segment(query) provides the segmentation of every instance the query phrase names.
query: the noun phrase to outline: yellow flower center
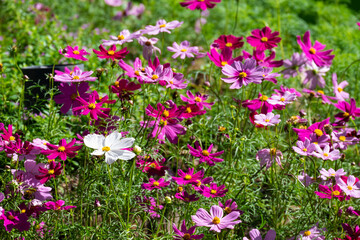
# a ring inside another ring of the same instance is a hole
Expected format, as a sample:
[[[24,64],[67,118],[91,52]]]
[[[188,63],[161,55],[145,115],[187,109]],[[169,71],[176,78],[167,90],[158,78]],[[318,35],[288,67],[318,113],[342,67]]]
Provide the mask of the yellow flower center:
[[[225,46],[228,47],[232,47],[234,45],[231,43],[226,43]]]
[[[108,53],[108,55],[114,55],[115,52],[113,50],[109,50]]]
[[[179,191],[177,192],[182,192],[183,191],[183,187],[179,186],[177,190]]]
[[[268,40],[268,38],[266,37],[262,37],[261,40],[261,42],[267,42]]]
[[[7,218],[10,220],[14,220],[14,217],[11,215],[10,214]]]
[[[190,107],[187,107],[185,111],[187,113],[191,113],[192,112]]]
[[[150,166],[151,168],[155,168],[156,166],[156,164],[155,163],[151,163]]]
[[[117,39],[118,37],[118,40],[124,40],[126,38],[122,35],[118,35]]]
[[[162,127],[167,125],[167,121],[161,120],[160,121],[159,125],[162,126]]]
[[[343,115],[343,117],[348,117],[350,114],[348,112],[344,112]]]
[[[154,181],[156,182],[153,182],[153,186],[159,186],[159,182],[158,181]]]
[[[81,78],[78,76],[73,76],[72,79],[75,80],[79,80]]]
[[[239,75],[240,78],[244,78],[248,76],[247,75],[245,72],[240,72]]]
[[[347,186],[348,190],[352,190],[354,188],[351,186]]]
[[[302,151],[307,152],[307,148],[303,148]]]
[[[277,149],[275,148],[271,148],[270,150],[270,154],[274,156],[276,155]]]
[[[330,155],[327,153],[323,153],[323,156],[328,157]]]
[[[64,146],[60,146],[59,148],[58,146],[58,151],[60,152],[64,152],[65,151],[65,147]]]
[[[191,239],[191,235],[189,233],[185,233],[183,237],[184,240],[190,240]]]
[[[80,54],[80,52],[76,50],[75,51],[74,49],[73,54],[78,55]]]
[[[216,194],[217,192],[217,191],[213,189],[209,192],[212,194]]]
[[[159,77],[158,76],[154,74],[154,76],[153,74],[151,79],[154,80],[158,79]]]
[[[259,98],[261,101],[265,101],[269,98],[267,96],[263,95]]]
[[[48,159],[48,162],[49,164],[55,160],[53,159]]]
[[[202,183],[201,182],[200,180],[195,180],[197,181],[196,186],[199,187],[200,187]]]
[[[110,147],[106,146],[105,145],[102,149],[102,151],[106,152],[110,151]]]
[[[10,136],[9,139],[10,141],[14,141],[15,139],[15,137],[14,136]]]
[[[140,74],[138,70],[135,70],[134,73],[135,75],[140,76]]]
[[[225,207],[225,209],[224,209],[227,214],[231,213],[232,211],[229,207]]]
[[[340,136],[339,139],[341,141],[345,141],[346,139],[346,137],[344,136]]]
[[[209,156],[209,152],[207,150],[203,150],[202,153],[204,156]]]
[[[331,176],[335,176],[337,174],[333,173],[332,172]]]
[[[197,97],[195,97],[194,101],[195,99],[195,102],[201,102],[201,98]]]
[[[166,27],[166,24],[163,24],[158,27],[162,28]]]
[[[336,190],[331,193],[336,196],[340,195],[340,192]]]
[[[343,90],[343,89],[339,87],[337,88],[338,92],[342,92]]]
[[[168,82],[171,84],[175,83],[171,80]]]
[[[324,95],[324,91],[320,90],[319,90],[316,92],[322,95]]]
[[[285,98],[281,97],[283,98],[280,98],[280,101],[283,102],[285,101]]]
[[[74,93],[70,96],[71,100],[75,101],[74,100],[76,99],[77,95],[78,94]]]
[[[169,115],[169,111],[165,110],[164,111],[162,114],[163,117],[168,117]]]
[[[304,236],[310,236],[311,234],[311,232],[309,231],[305,231],[304,234]]]
[[[25,213],[26,211],[26,209],[22,209],[21,212],[21,213]]]
[[[218,130],[221,132],[225,131],[227,129],[225,127],[221,126],[219,126]]]
[[[223,66],[227,65],[228,63],[226,61],[222,61],[221,64]]]
[[[265,122],[270,122],[270,120],[269,119],[265,119]]]
[[[191,175],[189,175],[188,174],[183,178],[186,180],[188,180],[192,179]]]
[[[309,51],[311,54],[316,54],[316,50],[314,48],[310,48]]]
[[[48,174],[52,175],[53,173],[54,175],[54,169],[50,169],[49,171],[48,169]]]
[[[212,221],[212,223],[217,224],[219,224],[220,223],[220,219],[218,217],[214,217]]]
[[[181,52],[186,52],[188,50],[186,49],[181,49]]]
[[[314,132],[318,137],[322,136],[323,134],[322,130],[318,129],[315,129]]]
[[[93,103],[92,103],[88,105],[88,108],[91,109],[95,109],[96,107],[97,106]]]

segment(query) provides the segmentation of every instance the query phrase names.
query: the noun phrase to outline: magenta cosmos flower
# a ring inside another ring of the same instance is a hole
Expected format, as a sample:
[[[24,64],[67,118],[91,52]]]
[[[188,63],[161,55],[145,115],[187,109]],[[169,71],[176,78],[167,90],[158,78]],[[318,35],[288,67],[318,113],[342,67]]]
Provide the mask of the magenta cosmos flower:
[[[125,57],[129,52],[126,47],[116,52],[116,45],[112,45],[107,51],[101,44],[99,47],[100,51],[93,49],[93,51],[99,58],[104,59],[110,59],[114,61],[116,58],[117,60],[121,59],[125,58]]]
[[[200,193],[204,196],[208,198],[223,197],[225,196],[228,191],[228,189],[225,189],[225,185],[217,186],[217,184],[216,183],[212,183],[211,182],[210,187],[204,186],[206,185],[201,185]]]
[[[266,169],[269,169],[275,159],[277,163],[282,169],[281,160],[283,157],[283,155],[281,151],[276,149],[277,148],[272,148],[270,149],[265,149],[259,150],[257,154],[256,155],[256,160],[260,160],[260,165],[261,167],[265,165],[266,165]]]
[[[196,173],[194,173],[194,168],[189,168],[187,172],[186,173],[179,169],[178,172],[179,177],[172,177],[172,178],[178,185],[195,184],[197,183],[197,180],[201,180],[203,178],[204,174],[204,170],[201,170]]]
[[[344,89],[348,84],[348,82],[346,81],[342,81],[342,82],[338,84],[337,80],[337,76],[336,73],[333,73],[332,78],[333,87],[335,96],[336,96],[337,100],[342,101],[344,101],[349,98],[349,93],[345,92]]]
[[[259,230],[258,229],[254,229],[250,231],[249,234],[251,240],[262,240],[261,234]],[[268,231],[264,239],[265,240],[275,240],[276,236],[276,232],[272,229]],[[250,240],[246,237],[244,237],[243,240]]]
[[[21,232],[24,231],[28,231],[30,228],[30,223],[26,220],[28,220],[27,214],[16,211],[18,212],[11,210],[5,213],[5,212],[3,209],[1,213],[0,211],[0,220],[2,220],[4,221],[3,225],[4,225],[6,231],[11,232],[13,228],[17,229]]]
[[[138,58],[137,57],[133,63],[133,67],[127,64],[122,60],[119,61],[118,64],[120,67],[121,68],[125,71],[125,75],[129,76],[129,77],[138,79],[140,83],[142,80],[142,79],[140,75],[140,72],[144,72],[145,70],[146,69],[142,67],[142,63],[140,59]]]
[[[310,32],[306,31],[303,37],[303,43],[301,40],[301,36],[297,36],[297,41],[301,48],[305,54],[309,61],[314,61],[316,65],[320,67],[324,66],[328,66],[332,64],[332,59],[336,56],[334,55],[330,55],[330,54],[333,50],[320,51],[327,47],[316,40],[314,45],[311,44],[310,36]]]
[[[240,215],[243,214],[243,211],[239,210],[238,207],[237,203],[231,199],[227,199],[229,200],[226,200],[225,204],[223,204],[219,201],[218,203],[221,208],[228,214],[234,211],[236,211],[240,213]]]
[[[48,143],[47,146],[50,149],[48,150],[43,150],[42,149],[41,154],[48,155],[47,158],[50,159],[55,159],[58,157],[62,160],[66,161],[67,157],[72,158],[76,155],[78,154],[75,152],[79,150],[83,147],[81,146],[74,146],[76,139],[74,138],[71,142],[67,143],[65,139],[62,139],[59,141],[59,145],[55,145]]]
[[[183,220],[183,222],[181,226],[181,231],[177,228],[175,224],[173,224],[173,229],[176,236],[174,236],[174,240],[184,240],[197,239],[201,239],[205,236],[203,235],[205,234],[195,235],[194,234],[196,227],[197,226],[193,226],[188,229],[186,227],[185,220]]]
[[[76,208],[76,206],[64,206],[65,202],[66,201],[60,200],[59,200],[55,202],[50,201],[45,203],[45,207],[49,210],[68,210],[74,208]]]
[[[241,48],[244,44],[245,43],[240,40],[243,40],[243,37],[236,37],[232,35],[221,35],[218,39],[214,40],[214,43],[217,44],[219,49],[223,50],[228,47],[229,48],[232,50],[239,48]]]
[[[63,105],[60,110],[62,114],[66,114],[71,108],[80,106],[80,103],[75,99],[79,96],[84,99],[88,100],[90,94],[86,93],[89,89],[89,86],[87,82],[82,82],[79,84],[75,83],[71,83],[71,85],[70,85],[66,83],[61,83],[58,88],[61,92],[62,93],[55,96],[54,97],[54,101],[58,104],[63,104]],[[73,115],[77,115],[77,112],[73,111]]]
[[[204,11],[208,8],[214,8],[216,5],[216,3],[220,3],[222,1],[220,0],[185,0],[185,2],[181,2],[180,4],[182,7],[186,7],[191,10],[200,9]]]
[[[224,213],[222,208],[216,205],[213,205],[210,209],[210,215],[205,209],[201,208],[196,212],[196,215],[192,215],[191,217],[196,226],[203,226],[210,227],[211,232],[212,231],[221,232],[221,230],[226,228],[233,229],[235,224],[241,223],[241,220],[235,220],[240,216],[240,212],[232,212],[224,217],[223,218],[223,213]]]
[[[164,187],[167,187],[170,183],[171,182],[167,182],[162,178],[161,178],[158,180],[156,180],[152,178],[150,178],[149,181],[149,183],[143,183],[141,187],[143,188],[141,189],[146,189],[152,191],[150,190],[156,189],[160,189]]]
[[[199,53],[199,48],[197,47],[190,47],[190,43],[188,41],[184,41],[180,43],[180,45],[175,42],[172,45],[172,47],[167,47],[167,50],[171,52],[173,52],[176,54],[173,54],[172,58],[176,58],[179,57],[182,59],[188,58],[192,58]]]
[[[208,95],[204,94],[203,96],[201,93],[197,92],[195,95],[195,97],[189,90],[186,92],[188,97],[187,99],[184,95],[180,95],[181,100],[190,104],[194,104],[199,107],[200,111],[201,110],[205,107],[206,108],[211,109],[211,106],[215,103],[210,103],[204,102],[208,99]]]
[[[254,122],[261,125],[266,126],[274,126],[280,123],[281,122],[279,113],[276,115],[271,112],[270,112],[265,115],[266,114],[258,114],[253,117],[255,117],[255,121]]]
[[[36,179],[40,180],[41,185],[42,184],[46,183],[49,179],[54,178],[59,175],[60,175],[63,168],[60,162],[50,161],[50,162],[47,167],[39,167],[38,171],[40,172],[40,175],[35,175]]]
[[[280,36],[278,38],[279,32],[275,31],[276,32],[272,32],[270,28],[266,26],[260,30],[261,29],[256,29],[251,32],[252,36],[247,37],[247,42],[252,46],[256,48],[256,50],[261,50],[259,51],[270,49],[277,47],[277,42],[278,44],[281,40]]]
[[[118,79],[111,87],[111,91],[117,95],[121,101],[128,100],[130,99],[130,96],[134,94],[133,91],[135,91],[141,88],[141,85],[133,82],[130,82],[126,79]]]
[[[225,65],[222,69],[222,73],[230,78],[221,78],[224,82],[233,84],[230,87],[230,89],[240,89],[243,85],[246,86],[250,83],[254,83],[259,84],[262,82],[263,76],[263,69],[261,66],[257,66],[256,60],[254,59],[246,59],[243,64],[239,61],[235,61],[230,65]]]
[[[73,71],[68,72],[66,68],[65,67],[65,72],[58,71],[54,71],[56,72],[56,74],[54,78],[55,81],[64,82],[71,82],[69,83],[76,82],[90,81],[94,81],[98,78],[94,77],[90,77],[90,75],[94,72],[92,71],[82,71],[79,67],[75,66],[73,70]]]
[[[60,54],[62,54],[66,57],[68,58],[72,58],[78,60],[87,61],[88,59],[83,56],[86,55],[91,55],[84,49],[79,49],[78,45],[77,47],[76,45],[74,48],[70,46],[66,46],[64,50],[59,50]]]
[[[190,150],[190,154],[195,157],[198,158],[199,158],[199,163],[205,162],[210,166],[214,166],[216,162],[221,162],[225,160],[218,158],[215,157],[219,156],[225,152],[223,151],[222,151],[215,153],[211,153],[212,147],[213,149],[213,144],[210,145],[208,149],[204,150],[201,147],[199,143],[199,142],[196,141],[195,144],[195,148],[188,144],[187,146]]]
[[[224,67],[224,66],[229,64],[230,65],[235,61],[242,61],[244,57],[240,56],[235,58],[232,58],[232,50],[228,47],[224,47],[226,48],[222,49],[220,55],[218,52],[215,48],[212,48],[207,54],[209,58],[216,66],[220,67]]]
[[[340,113],[339,113],[335,115],[335,118],[341,121],[349,122],[350,118],[355,119],[355,117],[360,117],[360,108],[357,108],[355,99],[351,98],[350,101],[350,105],[348,102],[344,101],[339,101],[338,103],[334,104],[335,107],[344,112]]]
[[[169,22],[164,21],[166,20],[160,19],[162,20],[158,20],[155,26],[146,26],[144,30],[141,31],[142,34],[155,35],[160,34],[158,33],[164,32],[171,33],[170,30],[180,27],[183,23],[176,20]]]
[[[189,193],[185,191],[181,191],[180,193],[176,193],[175,196],[175,198],[179,199],[185,202],[193,202],[199,200],[199,197],[196,197],[196,194],[194,194],[190,195]]]
[[[73,112],[74,111],[82,110],[80,114],[82,115],[86,115],[90,114],[90,118],[97,120],[99,116],[100,117],[104,118],[108,117],[107,112],[109,112],[111,108],[104,108],[101,106],[105,103],[114,103],[107,101],[109,96],[106,96],[100,99],[98,99],[98,94],[95,90],[90,96],[88,101],[84,99],[79,96],[75,99],[81,103],[81,106],[73,108]]]
[[[330,188],[329,186],[319,184],[318,191],[314,191],[315,194],[319,196],[319,198],[326,198],[328,199],[337,198],[341,201],[342,201],[346,198],[345,197],[342,190],[341,189],[338,185],[336,185]],[[349,198],[351,197],[347,197],[347,200],[351,199]]]

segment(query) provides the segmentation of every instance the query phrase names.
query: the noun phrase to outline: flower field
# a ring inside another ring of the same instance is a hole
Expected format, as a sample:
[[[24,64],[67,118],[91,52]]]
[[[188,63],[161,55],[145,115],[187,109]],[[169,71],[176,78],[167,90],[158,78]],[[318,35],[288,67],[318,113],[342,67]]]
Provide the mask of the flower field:
[[[359,79],[360,45],[360,5],[354,0],[274,0],[143,0],[92,0],[36,1],[0,1],[0,100],[0,239],[167,239],[184,240],[197,239],[272,240],[276,239],[317,240],[360,240],[360,235],[360,90]]]

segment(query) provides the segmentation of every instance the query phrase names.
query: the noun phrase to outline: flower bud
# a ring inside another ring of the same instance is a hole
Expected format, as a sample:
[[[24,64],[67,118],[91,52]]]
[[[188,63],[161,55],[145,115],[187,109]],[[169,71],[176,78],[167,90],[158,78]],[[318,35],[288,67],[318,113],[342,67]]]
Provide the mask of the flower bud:
[[[208,87],[212,86],[211,85],[209,81],[205,81],[204,85]]]
[[[299,111],[300,117],[305,117],[306,115],[306,111],[303,109]]]
[[[329,124],[325,124],[324,127],[324,129],[327,134],[331,134],[333,130],[332,126]]]
[[[142,150],[141,147],[140,147],[137,145],[136,144],[133,148],[133,152],[138,155],[140,154]]]
[[[97,199],[95,199],[94,206],[97,208],[101,207],[100,201]]]
[[[165,197],[165,201],[168,205],[169,204],[172,202],[172,199],[168,196]]]

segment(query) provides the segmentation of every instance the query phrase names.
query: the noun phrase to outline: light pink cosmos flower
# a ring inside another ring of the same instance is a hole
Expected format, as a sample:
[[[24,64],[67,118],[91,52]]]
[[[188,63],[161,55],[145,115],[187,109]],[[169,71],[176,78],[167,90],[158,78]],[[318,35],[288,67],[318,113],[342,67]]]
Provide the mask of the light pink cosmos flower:
[[[292,59],[287,59],[283,61],[283,65],[285,68],[282,72],[284,78],[287,79],[291,77],[296,77],[297,75],[305,70],[305,65],[308,60],[307,59],[304,53],[298,54],[300,53],[294,53],[291,58]]]
[[[199,53],[199,48],[197,47],[190,47],[190,43],[188,41],[184,41],[180,43],[180,45],[175,42],[172,45],[172,47],[167,47],[168,51],[173,52],[175,52],[175,54],[173,54],[172,58],[174,58],[174,59],[180,56],[181,59],[185,59],[185,57],[190,58],[192,58]]]
[[[233,84],[230,87],[230,89],[240,89],[243,85],[246,86],[250,83],[254,83],[259,84],[262,82],[263,76],[263,69],[261,66],[257,66],[256,60],[254,59],[246,59],[243,64],[239,61],[235,61],[230,65],[225,65],[222,69],[222,73],[227,76],[229,77],[227,78],[221,78],[224,82]]]
[[[183,23],[176,20],[172,21],[167,23],[165,20],[161,19],[162,20],[158,20],[155,26],[151,26],[151,25],[145,27],[145,29],[141,31],[143,33],[141,34],[156,35],[160,33],[163,32],[172,33],[168,30],[171,30],[180,27]]]
[[[143,36],[141,36],[137,39],[140,45],[143,46],[143,57],[147,60],[149,60],[154,53],[159,52],[161,55],[161,50],[157,47],[154,46],[158,41],[160,39],[156,38],[151,38],[149,39]]]
[[[314,63],[316,62],[311,62],[310,64],[308,63],[306,67],[306,71],[302,74],[300,75],[301,77],[302,84],[305,85],[308,83],[309,83],[309,89],[313,90],[314,89],[318,86],[322,88],[324,88],[326,83],[323,77],[330,69],[329,67],[319,67]]]
[[[326,232],[326,228],[321,228],[323,229],[318,228],[318,224],[317,224],[311,228],[310,229],[305,231],[301,231],[299,236],[297,236],[296,240],[325,240],[325,236],[322,235]],[[295,238],[290,238],[293,239]]]
[[[280,123],[281,122],[279,114],[275,115],[271,112],[270,112],[265,115],[266,114],[259,114],[255,115],[255,123],[260,124],[264,126],[274,126]]]
[[[146,67],[145,70],[145,72],[140,72],[140,76],[142,77],[143,83],[156,83],[160,81],[170,81],[169,77],[170,77],[171,68],[164,68],[164,66],[163,65],[159,65],[154,71],[151,67]]]
[[[121,31],[118,36],[109,35],[111,40],[102,40],[104,46],[110,46],[116,44],[122,45],[123,44],[127,42],[133,42],[133,39],[138,39],[141,35],[140,31],[134,32],[135,33],[130,33],[130,31],[126,29],[122,31]]]
[[[235,211],[232,212],[224,217],[223,216],[224,213],[222,208],[216,205],[213,205],[210,209],[210,215],[205,209],[201,208],[196,212],[196,215],[192,215],[191,217],[193,222],[195,222],[196,226],[203,226],[210,227],[211,232],[212,231],[221,232],[221,230],[226,228],[233,229],[235,224],[241,223],[241,220],[236,220],[240,215],[240,213]]]
[[[341,131],[337,132],[333,131],[331,134],[332,139],[333,143],[333,148],[335,149],[339,148],[339,149],[343,150],[347,149],[347,146],[350,145],[354,145],[358,143],[359,141],[359,139],[357,138],[352,136],[348,136],[348,135],[346,131]]]
[[[74,82],[93,81],[97,80],[97,78],[95,77],[90,77],[93,72],[94,71],[82,71],[79,67],[75,66],[73,70],[69,73],[65,73],[60,71],[55,72],[57,73],[54,78],[55,81],[63,82],[67,82],[71,83]]]
[[[296,95],[295,93],[292,93],[288,91],[285,91],[285,93],[281,95],[276,94],[272,95],[271,99],[268,100],[268,104],[269,103],[273,105],[285,105],[290,104],[294,101],[295,101],[297,96]]]
[[[120,60],[118,64],[119,64],[120,68],[121,68],[125,71],[125,75],[129,76],[129,77],[138,79],[140,83],[142,81],[142,77],[140,76],[140,72],[144,72],[145,70],[146,69],[142,67],[142,63],[140,59],[141,58],[136,58],[134,62],[133,63],[133,67],[127,64],[122,60]]]
[[[300,141],[297,141],[297,147],[295,146],[292,147],[295,152],[303,156],[311,156],[314,151],[316,148],[315,144],[314,143],[310,143],[310,141],[307,137],[304,142]]]
[[[249,232],[250,238],[252,240],[262,240],[261,234],[259,230],[258,229],[254,229]],[[265,240],[275,240],[276,236],[276,232],[272,229],[268,231],[264,239]],[[250,240],[246,237],[244,237],[243,240]]]
[[[313,156],[320,158],[324,160],[329,160],[333,161],[339,159],[341,156],[339,150],[336,149],[330,152],[330,147],[328,143],[327,145],[325,145],[324,149],[320,149],[322,148],[318,145],[316,145],[316,151],[313,152]]]
[[[348,84],[348,82],[346,81],[342,81],[342,82],[338,84],[337,79],[337,74],[335,73],[334,72],[332,76],[332,80],[334,91],[334,93],[338,101],[344,101],[349,98],[349,93],[348,93],[343,90]]]
[[[123,3],[123,1],[121,0],[104,0],[105,3],[110,6],[117,7],[122,5]]]
[[[171,70],[167,78],[164,79],[166,88],[177,89],[184,89],[186,88],[188,84],[184,78],[184,75],[181,73],[175,73],[172,71]],[[160,85],[162,85],[162,84],[159,80]]]
[[[344,180],[340,177],[339,176],[335,178],[337,184],[348,196],[356,198],[360,198],[360,181],[357,181],[356,183],[356,179],[353,175],[349,175],[348,179],[347,177],[347,181],[345,184]]]
[[[308,175],[308,174],[303,171],[302,174],[297,176],[298,180],[304,185],[302,186],[308,187],[310,185],[315,182],[313,178]]]
[[[216,3],[220,3],[222,1],[220,0],[185,0],[185,2],[181,2],[180,4],[182,7],[186,7],[191,10],[200,9],[204,11],[208,8],[212,8],[216,6]]]
[[[77,47],[76,45],[74,48],[70,46],[66,46],[64,50],[61,50],[58,52],[68,58],[72,58],[78,60],[87,61],[88,59],[83,56],[85,55],[91,55],[84,49],[79,49],[78,45]]]
[[[283,157],[283,155],[281,151],[276,149],[277,148],[273,148],[269,149],[265,149],[259,150],[257,154],[256,155],[256,160],[260,161],[260,165],[261,167],[265,165],[266,165],[266,169],[269,169],[271,166],[274,160],[276,160],[277,164],[282,168],[281,160]]]
[[[320,177],[324,180],[327,180],[333,177],[338,178],[336,177],[340,177],[346,175],[346,173],[343,168],[339,169],[336,172],[335,170],[331,168],[328,170],[327,170],[323,168],[319,171],[321,175]]]
[[[181,100],[190,104],[194,104],[198,106],[201,111],[204,107],[206,108],[211,109],[211,106],[215,103],[213,102],[211,103],[205,102],[208,98],[209,96],[205,94],[202,94],[199,92],[196,93],[195,96],[188,90],[186,93],[188,97],[187,99],[184,95],[180,95]]]

